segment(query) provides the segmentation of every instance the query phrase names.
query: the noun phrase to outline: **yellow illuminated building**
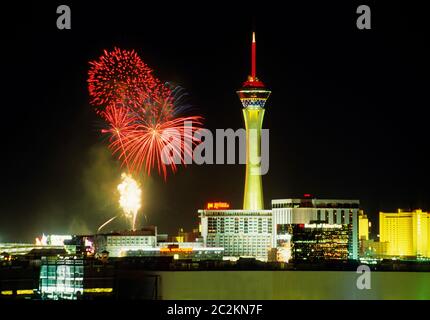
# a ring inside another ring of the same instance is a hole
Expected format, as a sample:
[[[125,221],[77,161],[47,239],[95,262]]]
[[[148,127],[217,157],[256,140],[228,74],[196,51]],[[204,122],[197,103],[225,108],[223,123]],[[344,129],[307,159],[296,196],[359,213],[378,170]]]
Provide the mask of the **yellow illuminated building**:
[[[397,213],[388,213],[380,212],[380,242],[388,241],[387,255],[394,256],[407,256],[430,257],[430,213],[419,210],[415,210],[411,212],[406,212],[399,209]]]
[[[359,221],[359,240],[368,240],[369,238],[369,231],[370,223],[367,217],[368,216],[364,214],[363,210],[360,210],[359,213],[358,217]]]

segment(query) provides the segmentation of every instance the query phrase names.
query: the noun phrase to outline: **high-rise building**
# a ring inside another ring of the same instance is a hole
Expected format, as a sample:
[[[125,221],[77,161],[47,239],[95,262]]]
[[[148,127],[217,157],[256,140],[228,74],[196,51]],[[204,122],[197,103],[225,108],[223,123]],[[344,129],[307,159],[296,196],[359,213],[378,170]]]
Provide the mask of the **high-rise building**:
[[[293,235],[292,240],[293,244],[292,251],[293,252],[292,256],[294,261],[307,261],[312,262],[332,260],[348,260],[348,246],[350,233],[346,224],[328,224],[320,222],[313,222],[309,224],[297,224],[293,225]]]
[[[293,224],[279,224],[276,226],[277,230],[275,232],[272,228],[273,233],[272,238],[276,237],[276,244],[272,249],[276,256],[276,261],[287,262],[291,259],[292,255],[292,246]]]
[[[258,79],[256,75],[256,45],[255,32],[252,36],[251,63],[251,74],[237,93],[243,106],[243,113],[246,130],[246,170],[243,207],[244,210],[260,210],[264,209],[263,191],[261,169],[261,130],[265,111],[264,106],[271,92],[265,88],[263,82]]]
[[[380,242],[388,242],[387,255],[393,256],[430,257],[430,213],[419,210],[410,211],[406,212],[399,209],[397,213],[388,213],[380,212],[380,219],[379,223],[380,231]]]
[[[358,217],[359,227],[359,240],[368,240],[369,238],[369,231],[370,223],[368,219],[367,215],[364,214],[363,210],[360,210],[359,213]]]
[[[264,261],[268,261],[268,252],[272,247],[272,219],[271,210],[199,210],[201,222],[203,240],[206,247],[224,247],[224,256],[229,257],[252,257]]]
[[[324,221],[328,224],[351,225],[350,230],[351,234],[349,238],[349,259],[358,260],[359,245],[358,224],[359,200],[321,199],[307,197],[302,199],[280,199],[272,200],[272,228],[273,232],[272,243],[272,247],[277,247],[280,238],[284,238],[285,234],[279,234],[278,230],[285,230],[288,225],[309,224],[313,221]]]

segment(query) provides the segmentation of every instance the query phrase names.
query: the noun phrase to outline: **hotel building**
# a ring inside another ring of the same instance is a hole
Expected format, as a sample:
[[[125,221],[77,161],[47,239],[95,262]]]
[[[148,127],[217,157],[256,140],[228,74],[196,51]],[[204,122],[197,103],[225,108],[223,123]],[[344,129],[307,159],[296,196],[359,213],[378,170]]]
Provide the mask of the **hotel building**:
[[[380,242],[388,242],[387,255],[391,256],[430,257],[430,213],[419,210],[415,210],[411,212],[406,212],[399,209],[397,213],[388,213],[380,212],[380,222]]]
[[[275,248],[279,246],[279,243],[284,241],[285,237],[284,232],[279,233],[280,230],[284,230],[287,225],[309,224],[313,221],[323,221],[328,224],[347,225],[351,225],[351,234],[349,238],[349,259],[358,260],[359,243],[358,228],[359,200],[349,200],[317,199],[308,197],[303,199],[280,199],[272,200],[272,228],[273,232],[272,239],[272,246]]]
[[[259,260],[268,261],[268,252],[272,246],[272,217],[271,210],[206,210],[199,210],[201,222],[202,235],[205,247],[224,247],[224,256],[233,258],[244,257],[254,257]]]

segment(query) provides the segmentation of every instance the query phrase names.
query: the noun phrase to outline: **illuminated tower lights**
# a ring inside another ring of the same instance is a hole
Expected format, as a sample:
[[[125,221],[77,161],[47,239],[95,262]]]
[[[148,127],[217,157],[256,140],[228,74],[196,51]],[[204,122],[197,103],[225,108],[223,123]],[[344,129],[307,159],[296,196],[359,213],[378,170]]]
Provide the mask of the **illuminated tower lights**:
[[[265,110],[264,106],[271,92],[265,88],[263,82],[258,79],[256,75],[256,46],[255,31],[252,35],[251,60],[251,74],[243,84],[241,89],[237,91],[237,93],[243,106],[243,113],[246,130],[246,171],[243,207],[244,210],[260,210],[264,209],[263,192],[261,170],[261,132],[263,119]]]

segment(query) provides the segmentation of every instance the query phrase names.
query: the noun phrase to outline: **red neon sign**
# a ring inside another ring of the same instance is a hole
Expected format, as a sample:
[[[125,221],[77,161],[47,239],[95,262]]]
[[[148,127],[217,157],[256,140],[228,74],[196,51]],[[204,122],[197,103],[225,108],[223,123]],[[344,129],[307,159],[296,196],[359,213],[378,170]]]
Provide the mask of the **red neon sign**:
[[[206,204],[206,209],[211,210],[224,209],[228,209],[230,208],[230,204],[227,202],[210,202]]]

